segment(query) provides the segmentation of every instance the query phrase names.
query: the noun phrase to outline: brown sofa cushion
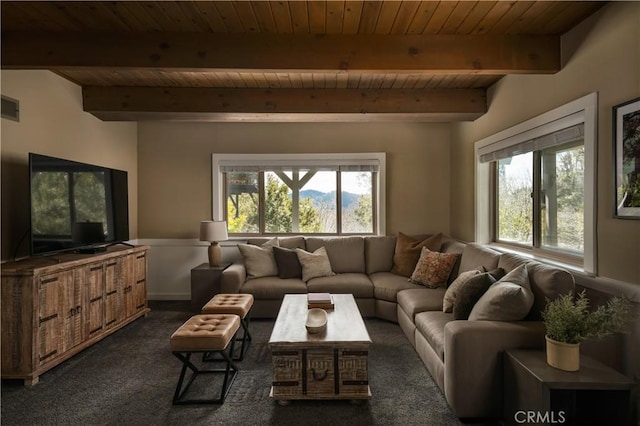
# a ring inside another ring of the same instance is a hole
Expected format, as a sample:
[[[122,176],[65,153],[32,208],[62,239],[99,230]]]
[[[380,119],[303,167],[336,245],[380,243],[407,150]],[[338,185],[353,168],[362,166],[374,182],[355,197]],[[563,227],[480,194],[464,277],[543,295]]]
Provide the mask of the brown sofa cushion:
[[[526,265],[522,265],[507,274],[497,282],[492,285],[480,298],[473,308],[469,316],[469,320],[517,321],[524,319],[528,314],[533,304],[534,297],[530,287]]]
[[[407,277],[411,276],[420,257],[422,247],[425,247],[432,251],[439,251],[441,246],[442,237],[441,233],[431,236],[423,240],[417,240],[403,233],[399,232],[396,241],[396,245],[393,260],[393,267],[391,272]]]
[[[393,258],[396,242],[396,236],[368,236],[364,238],[365,242],[365,251],[366,273],[370,275],[379,272],[389,272],[393,266]]]
[[[383,300],[391,302],[396,302],[398,293],[401,291],[408,289],[417,289],[421,288],[424,289],[424,286],[414,284],[408,281],[407,278],[390,272],[380,272],[369,275],[370,280],[373,282],[374,288],[374,297],[379,300]]]
[[[444,296],[443,303],[443,312],[453,312],[453,305],[457,294],[460,289],[472,278],[477,275],[481,274],[483,271],[479,269],[476,269],[464,272],[463,272],[457,277],[447,289]]]
[[[308,292],[306,283],[299,279],[282,279],[274,276],[272,277],[262,277],[246,281],[240,288],[240,293],[245,293],[252,294],[256,300],[262,300],[271,299],[282,300],[285,294],[293,293],[295,294],[306,293]]]
[[[542,320],[541,313],[544,309],[548,300],[554,300],[560,295],[574,291],[575,286],[575,282],[572,274],[565,270],[555,266],[547,265],[535,261],[531,261],[521,256],[510,254],[503,254],[500,258],[498,266],[506,271],[510,271],[523,264],[527,265],[530,286],[534,296],[534,304],[526,320]]]
[[[340,294],[347,293],[352,294],[356,298],[374,298],[374,287],[367,275],[358,273],[345,273],[343,274],[338,274],[328,277],[318,277],[312,279],[307,282],[307,288],[308,292],[324,292]]]
[[[365,249],[363,237],[345,237],[329,238],[311,237],[307,238],[306,242],[307,250],[313,252],[321,247],[325,247],[333,272],[338,273],[365,273]]]
[[[238,244],[238,248],[243,258],[247,273],[247,278],[252,279],[267,276],[276,276],[278,271],[273,252],[273,245],[277,245],[277,240],[275,239],[266,242],[261,246],[246,244]]]
[[[415,315],[415,324],[417,329],[425,338],[434,351],[443,362],[445,345],[444,328],[447,323],[453,320],[452,314],[440,311],[431,311],[419,313]]]
[[[467,320],[475,304],[491,285],[504,275],[504,272],[500,269],[480,274],[473,277],[459,290],[453,303],[453,317],[457,320]]]
[[[295,249],[302,268],[302,279],[306,282],[313,278],[317,277],[330,276],[334,275],[330,261],[326,251],[325,247],[320,247],[312,253],[306,251],[302,249]]]
[[[446,289],[440,288],[431,289],[422,287],[418,289],[409,289],[400,291],[397,296],[398,305],[412,320],[417,313],[428,311],[442,311],[442,300]]]
[[[486,271],[494,270],[498,267],[499,260],[502,254],[492,249],[476,243],[468,243],[464,248],[462,254],[459,271],[460,273],[478,268],[479,267],[484,267]],[[510,271],[512,268],[503,268]]]
[[[278,271],[278,277],[283,279],[290,278],[302,278],[302,268],[296,252],[292,249],[277,247],[273,247],[273,252]]]

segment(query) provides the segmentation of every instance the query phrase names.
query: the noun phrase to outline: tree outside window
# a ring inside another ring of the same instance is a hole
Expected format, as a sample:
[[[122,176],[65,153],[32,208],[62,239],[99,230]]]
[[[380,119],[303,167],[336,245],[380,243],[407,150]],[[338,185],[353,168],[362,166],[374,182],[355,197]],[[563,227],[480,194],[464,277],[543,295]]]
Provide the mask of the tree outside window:
[[[225,185],[227,196],[227,220],[230,234],[284,234],[297,233],[312,234],[316,233],[327,234],[374,233],[373,194],[374,172],[348,172],[311,169],[272,170],[257,172],[224,172]]]

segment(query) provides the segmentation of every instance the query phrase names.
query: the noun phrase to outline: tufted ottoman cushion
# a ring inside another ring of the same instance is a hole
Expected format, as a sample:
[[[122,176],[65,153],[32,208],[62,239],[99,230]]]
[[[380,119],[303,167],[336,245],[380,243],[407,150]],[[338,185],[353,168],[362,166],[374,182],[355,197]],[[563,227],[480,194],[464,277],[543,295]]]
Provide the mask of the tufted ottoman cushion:
[[[237,315],[231,314],[202,314],[193,316],[188,320],[177,330],[172,335],[170,339],[170,345],[171,351],[176,352],[217,351],[225,349],[233,337],[240,326],[240,319]]]
[[[234,314],[244,318],[250,310],[253,305],[254,299],[253,295],[249,294],[216,294],[202,309],[202,314],[218,314],[222,313],[229,314]]]

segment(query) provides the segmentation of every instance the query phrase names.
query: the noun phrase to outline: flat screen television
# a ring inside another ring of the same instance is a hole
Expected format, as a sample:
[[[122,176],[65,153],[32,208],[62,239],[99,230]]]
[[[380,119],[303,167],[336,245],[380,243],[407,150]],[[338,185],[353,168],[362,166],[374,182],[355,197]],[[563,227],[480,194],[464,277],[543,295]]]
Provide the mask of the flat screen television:
[[[30,189],[30,256],[74,250],[85,253],[104,251],[107,246],[129,240],[128,201],[128,189],[127,172],[119,170],[48,156],[29,153]]]

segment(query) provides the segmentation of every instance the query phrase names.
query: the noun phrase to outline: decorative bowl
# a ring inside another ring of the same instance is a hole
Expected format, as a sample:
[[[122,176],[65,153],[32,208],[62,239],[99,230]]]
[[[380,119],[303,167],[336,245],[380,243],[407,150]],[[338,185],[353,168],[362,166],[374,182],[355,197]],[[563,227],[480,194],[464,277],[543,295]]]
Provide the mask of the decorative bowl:
[[[323,309],[317,308],[313,308],[308,310],[307,320],[305,325],[308,333],[314,334],[322,332],[326,329],[327,319],[327,312]]]

